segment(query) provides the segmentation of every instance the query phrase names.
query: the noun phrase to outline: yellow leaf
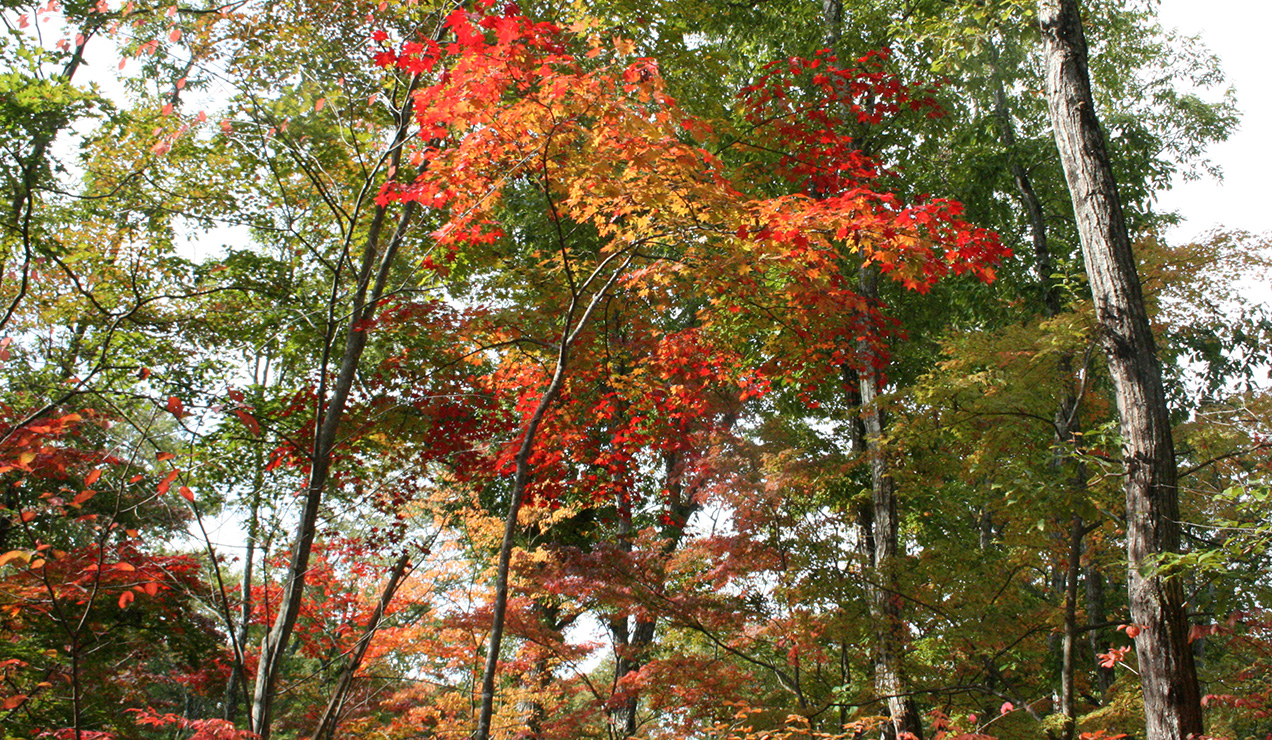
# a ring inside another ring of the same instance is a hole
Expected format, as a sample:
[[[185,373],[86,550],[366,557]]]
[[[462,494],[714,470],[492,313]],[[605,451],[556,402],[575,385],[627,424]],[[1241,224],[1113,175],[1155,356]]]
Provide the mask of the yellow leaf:
[[[0,567],[12,561],[21,560],[24,562],[29,562],[30,556],[26,551],[20,550],[13,550],[0,555]]]

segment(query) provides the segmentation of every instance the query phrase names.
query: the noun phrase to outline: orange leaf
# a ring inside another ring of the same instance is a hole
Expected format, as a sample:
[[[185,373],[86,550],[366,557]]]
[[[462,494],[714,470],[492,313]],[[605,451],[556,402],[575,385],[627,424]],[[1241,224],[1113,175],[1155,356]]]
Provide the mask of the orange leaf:
[[[180,469],[174,469],[168,473],[162,481],[158,484],[157,491],[159,495],[163,495],[167,493],[170,487],[172,482],[174,482],[180,473]]]
[[[29,556],[27,552],[22,550],[13,550],[0,555],[0,567],[12,561],[16,560],[29,561]]]
[[[0,704],[0,709],[7,710],[12,710],[22,705],[27,700],[28,696],[24,694],[17,694],[6,698]]]
[[[168,411],[178,418],[182,418],[184,415],[184,407],[182,402],[176,395],[168,397],[166,407]]]
[[[181,486],[179,490],[180,495],[188,501],[192,503],[194,502],[194,495],[191,489],[186,486]]]
[[[175,458],[175,454],[168,452],[161,452],[157,454],[156,458],[158,462],[161,462]]]
[[[120,608],[124,609],[134,601],[135,597],[134,593],[130,591],[125,591],[120,595],[118,603]]]
[[[86,486],[90,486],[96,482],[100,478],[102,474],[102,470],[93,470],[85,477],[84,482]]]

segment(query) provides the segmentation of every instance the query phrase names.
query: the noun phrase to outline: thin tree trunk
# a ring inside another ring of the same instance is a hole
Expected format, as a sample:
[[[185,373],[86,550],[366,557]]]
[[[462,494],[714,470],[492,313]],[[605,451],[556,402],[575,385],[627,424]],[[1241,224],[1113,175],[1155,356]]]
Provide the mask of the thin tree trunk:
[[[237,645],[246,646],[251,618],[253,566],[255,555],[255,544],[258,534],[259,499],[263,482],[263,461],[258,453],[256,481],[248,526],[248,533],[241,588],[241,606],[240,617],[237,633]],[[240,686],[245,683],[245,668],[241,654],[236,654],[226,691],[224,719],[234,721],[237,715]]]
[[[1093,562],[1085,568],[1084,577],[1086,594],[1088,647],[1096,672],[1098,695],[1095,703],[1103,706],[1114,678],[1114,670],[1100,665],[1096,657],[1100,651],[1099,632],[1097,625],[1103,624],[1105,620],[1104,597],[1104,581],[1102,573]]]
[[[850,425],[853,446],[857,452],[865,452],[870,465],[872,494],[871,503],[860,518],[863,537],[868,544],[871,577],[869,581],[870,607],[875,633],[874,685],[877,694],[885,699],[891,718],[889,737],[922,739],[922,724],[901,660],[907,641],[897,591],[897,571],[898,528],[895,488],[881,444],[884,427],[882,412],[878,407],[879,377],[875,369],[869,367],[857,373],[861,425]],[[834,52],[840,41],[844,14],[842,0],[822,0],[823,41]],[[863,265],[859,274],[862,296],[877,300],[877,271]],[[870,358],[870,348],[862,341],[857,348],[862,358]]]
[[[530,458],[538,431],[548,410],[564,384],[570,349],[601,299],[631,262],[635,255],[629,255],[594,294],[584,308],[579,305],[589,284],[598,279],[610,261],[618,258],[621,253],[615,253],[601,262],[583,285],[577,286],[565,314],[552,377],[525,426],[522,440],[515,458],[515,471],[496,572],[495,599],[492,608],[492,620],[481,684],[482,694],[477,725],[471,740],[489,740],[494,706],[495,684],[506,616],[511,555],[518,527],[518,518],[525,492],[531,480]]]
[[[1086,266],[1116,398],[1126,466],[1128,582],[1132,619],[1142,630],[1135,639],[1143,693],[1148,740],[1182,740],[1203,733],[1199,691],[1193,657],[1188,641],[1188,619],[1180,580],[1146,573],[1156,556],[1179,551],[1177,471],[1161,373],[1122,210],[1091,93],[1087,65],[1087,50],[1076,0],[1039,0],[1038,9],[1046,57],[1046,90],[1052,122],[1074,208]]]
[[[263,641],[253,697],[252,727],[261,740],[269,740],[271,715],[277,680],[298,615],[313,544],[317,531],[317,521],[331,468],[332,456],[347,400],[357,376],[362,354],[367,342],[370,320],[387,284],[391,268],[417,204],[408,201],[382,257],[380,253],[380,237],[387,215],[387,206],[377,206],[365,243],[342,359],[329,401],[319,412],[311,457],[311,470],[302,513],[274,625]],[[392,145],[391,170],[396,170],[400,163],[400,152],[411,116],[412,99],[409,95],[401,114],[401,124]]]
[[[1064,740],[1072,740],[1076,731],[1076,710],[1074,702],[1075,666],[1074,642],[1077,634],[1077,591],[1086,525],[1076,511],[1079,501],[1086,497],[1086,468],[1074,457],[1081,430],[1078,414],[1080,400],[1074,380],[1072,353],[1066,352],[1057,365],[1063,389],[1055,421],[1057,451],[1054,468],[1061,472],[1067,464],[1077,466],[1069,482],[1072,506],[1076,509],[1071,519],[1067,564],[1062,581],[1064,618],[1061,645],[1061,676],[1060,707],[1064,721],[1061,736]],[[1045,316],[1054,318],[1062,312],[1060,288],[1054,277],[1054,265],[1049,248],[1044,210],[1027,172],[1017,156],[1017,142],[1013,121],[1007,105],[999,54],[992,43],[989,48],[993,65],[994,107],[1003,143],[1007,151],[1012,177],[1029,222],[1034,255],[1034,267],[1042,294]]]
[[[858,374],[866,451],[871,473],[874,547],[873,554],[873,570],[870,586],[871,613],[875,631],[875,686],[877,694],[885,699],[891,717],[892,737],[919,740],[922,735],[922,722],[903,668],[902,656],[908,641],[898,593],[898,542],[899,532],[895,486],[882,445],[884,422],[878,399],[880,392],[878,371],[870,368]],[[877,274],[870,266],[861,269],[861,294],[870,299],[877,298]],[[867,357],[870,350],[863,348]]]
[[[628,616],[619,616],[610,622],[616,645],[615,685],[626,676],[639,671],[656,634],[657,618],[651,615],[633,617],[629,627]],[[667,453],[663,456],[665,485],[669,493],[669,514],[671,521],[663,531],[669,535],[664,541],[662,553],[669,556],[678,548],[683,538],[685,524],[698,508],[691,493],[686,496],[679,468],[681,459],[678,453]],[[639,694],[630,693],[621,705],[610,712],[611,727],[618,728],[623,739],[634,736],[638,727]],[[625,551],[631,552],[631,521],[628,515],[620,523],[620,537]]]
[[[389,579],[382,591],[379,601],[363,634],[347,657],[330,699],[311,737],[315,740],[329,740],[333,736],[355,675],[361,664],[367,650],[406,572],[409,562],[409,553],[403,552],[391,569]]]
[[[1086,528],[1082,517],[1075,513],[1072,517],[1065,586],[1061,682],[1061,693],[1060,710],[1064,720],[1061,736],[1066,740],[1072,740],[1076,730],[1076,716],[1074,700],[1075,672],[1075,642],[1077,638],[1077,605],[1080,565]]]
[[[988,47],[991,58],[994,87],[994,112],[999,124],[1000,135],[1008,157],[1009,169],[1019,197],[1030,225],[1030,238],[1034,254],[1034,267],[1041,289],[1046,315],[1052,317],[1059,315],[1062,309],[1059,290],[1054,278],[1055,269],[1049,248],[1045,212],[1027,171],[1019,159],[1017,139],[1012,117],[1008,107],[999,53],[991,42]]]

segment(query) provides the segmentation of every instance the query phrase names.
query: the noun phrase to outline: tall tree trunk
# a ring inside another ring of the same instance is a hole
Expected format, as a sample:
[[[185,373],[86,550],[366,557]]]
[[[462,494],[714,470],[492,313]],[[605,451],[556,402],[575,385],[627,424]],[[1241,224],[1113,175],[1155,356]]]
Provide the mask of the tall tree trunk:
[[[1076,713],[1074,700],[1075,678],[1075,644],[1077,637],[1077,604],[1081,557],[1084,550],[1083,543],[1087,529],[1082,517],[1075,513],[1071,523],[1064,593],[1064,615],[1062,653],[1060,710],[1064,720],[1061,736],[1066,740],[1072,740],[1076,731]]]
[[[615,686],[625,677],[641,669],[656,633],[657,621],[654,615],[632,616],[620,615],[611,620],[610,627],[616,647],[615,670]],[[693,491],[686,492],[683,485],[680,453],[666,453],[663,458],[665,487],[669,493],[669,522],[663,530],[667,536],[663,543],[662,553],[669,556],[678,548],[683,538],[685,524],[700,506],[694,502]],[[629,691],[622,703],[610,711],[610,725],[621,739],[634,736],[638,726],[637,717],[640,695]],[[630,553],[632,528],[630,516],[625,516],[620,522],[620,537],[623,548]],[[660,575],[657,586],[663,585]]]
[[[874,683],[876,692],[887,704],[892,722],[884,736],[921,740],[922,724],[901,660],[907,641],[897,588],[898,526],[895,487],[881,443],[884,427],[882,412],[877,403],[880,389],[878,372],[869,367],[856,374],[862,425],[852,424],[850,433],[855,451],[866,453],[871,473],[871,502],[859,518],[863,537],[869,544],[870,574],[869,585],[870,609],[875,632]],[[844,11],[842,0],[822,0],[823,43],[834,52],[841,38]],[[861,294],[868,299],[877,299],[877,270],[864,265],[859,272]],[[862,358],[870,357],[870,348],[862,341],[857,348]]]
[[[241,587],[240,617],[236,635],[236,644],[246,649],[252,609],[252,588],[256,541],[258,537],[258,522],[260,497],[263,484],[264,459],[258,446],[256,465],[256,477],[248,524],[248,532]],[[246,683],[245,670],[241,653],[236,653],[226,691],[224,718],[229,721],[235,721],[238,712],[240,687]],[[249,699],[245,693],[244,698]]]
[[[1104,580],[1102,572],[1096,564],[1092,563],[1085,568],[1084,577],[1086,594],[1088,649],[1095,665],[1098,692],[1096,704],[1103,705],[1114,679],[1114,670],[1099,664],[1096,657],[1100,651],[1099,630],[1097,626],[1103,624],[1105,620],[1104,597]]]
[[[320,388],[315,437],[310,455],[310,473],[303,507],[274,625],[263,640],[253,695],[252,730],[259,735],[259,740],[269,740],[272,708],[283,660],[298,616],[313,545],[317,532],[317,521],[331,469],[332,458],[348,398],[358,374],[362,355],[367,343],[371,320],[385,289],[398,251],[417,206],[415,202],[407,202],[392,235],[381,254],[381,235],[388,217],[387,206],[377,206],[366,236],[339,368],[328,399],[325,387]],[[399,115],[399,125],[390,148],[389,171],[397,171],[400,166],[401,152],[412,117],[412,98],[409,91]],[[333,280],[333,310],[339,285],[337,276]],[[414,89],[414,77],[409,88]]]
[[[552,377],[525,425],[522,440],[515,458],[515,470],[496,571],[495,598],[492,607],[492,619],[481,683],[482,694],[477,723],[472,740],[489,740],[494,707],[495,687],[507,609],[511,557],[518,528],[518,518],[526,490],[532,479],[530,460],[537,434],[547,413],[565,382],[569,355],[575,341],[590,319],[598,304],[636,256],[615,252],[604,259],[581,285],[574,286],[569,304],[564,313]],[[585,303],[585,291],[602,278],[607,267],[621,257],[622,262]]]
[[[1062,385],[1062,395],[1055,417],[1056,454],[1054,467],[1058,471],[1074,467],[1068,482],[1074,512],[1070,522],[1067,563],[1063,575],[1063,632],[1061,644],[1061,676],[1060,707],[1064,722],[1061,735],[1064,740],[1072,740],[1076,731],[1076,710],[1074,702],[1076,659],[1074,647],[1077,633],[1077,604],[1081,557],[1084,552],[1084,539],[1089,529],[1076,510],[1087,491],[1085,466],[1075,457],[1081,430],[1079,418],[1080,399],[1074,377],[1072,352],[1067,352],[1059,359],[1058,370]],[[1045,315],[1054,318],[1063,311],[1060,288],[1054,276],[1054,263],[1050,252],[1044,210],[1027,171],[1019,160],[1014,123],[1008,108],[999,53],[991,42],[989,46],[994,86],[994,108],[1004,146],[1007,151],[1010,171],[1029,224],[1034,256],[1034,269],[1038,279]]]
[[[898,542],[899,532],[895,486],[886,454],[881,445],[884,432],[883,413],[878,404],[880,389],[878,372],[871,368],[858,374],[866,451],[871,473],[874,551],[870,589],[871,614],[875,630],[875,686],[877,694],[885,699],[890,713],[893,737],[918,740],[922,737],[922,722],[903,668],[902,656],[908,641],[901,611],[898,586]],[[877,272],[868,266],[861,269],[861,293],[869,299],[877,299]]]
[[[1188,641],[1188,620],[1180,579],[1146,573],[1156,555],[1179,551],[1177,471],[1162,378],[1124,218],[1090,89],[1086,47],[1077,0],[1039,0],[1038,9],[1046,58],[1046,87],[1051,119],[1073,204],[1085,262],[1117,402],[1126,468],[1128,583],[1132,619],[1142,630],[1135,639],[1143,691],[1148,740],[1184,740],[1204,732],[1193,656]]]

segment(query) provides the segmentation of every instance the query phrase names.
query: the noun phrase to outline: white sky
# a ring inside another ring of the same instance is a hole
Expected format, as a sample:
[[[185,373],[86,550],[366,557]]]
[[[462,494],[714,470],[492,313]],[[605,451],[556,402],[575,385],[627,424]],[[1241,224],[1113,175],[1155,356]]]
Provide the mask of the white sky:
[[[1272,169],[1272,146],[1268,129],[1272,116],[1272,77],[1268,73],[1268,27],[1272,20],[1272,4],[1262,0],[1161,0],[1159,14],[1162,25],[1167,28],[1173,27],[1188,35],[1200,35],[1207,46],[1221,58],[1230,83],[1236,88],[1238,106],[1243,115],[1240,130],[1227,141],[1210,147],[1211,157],[1224,171],[1222,184],[1211,179],[1179,184],[1159,198],[1163,210],[1178,210],[1188,221],[1168,234],[1172,241],[1190,240],[1215,227],[1235,228],[1257,233],[1272,233],[1272,206],[1268,200]]]

